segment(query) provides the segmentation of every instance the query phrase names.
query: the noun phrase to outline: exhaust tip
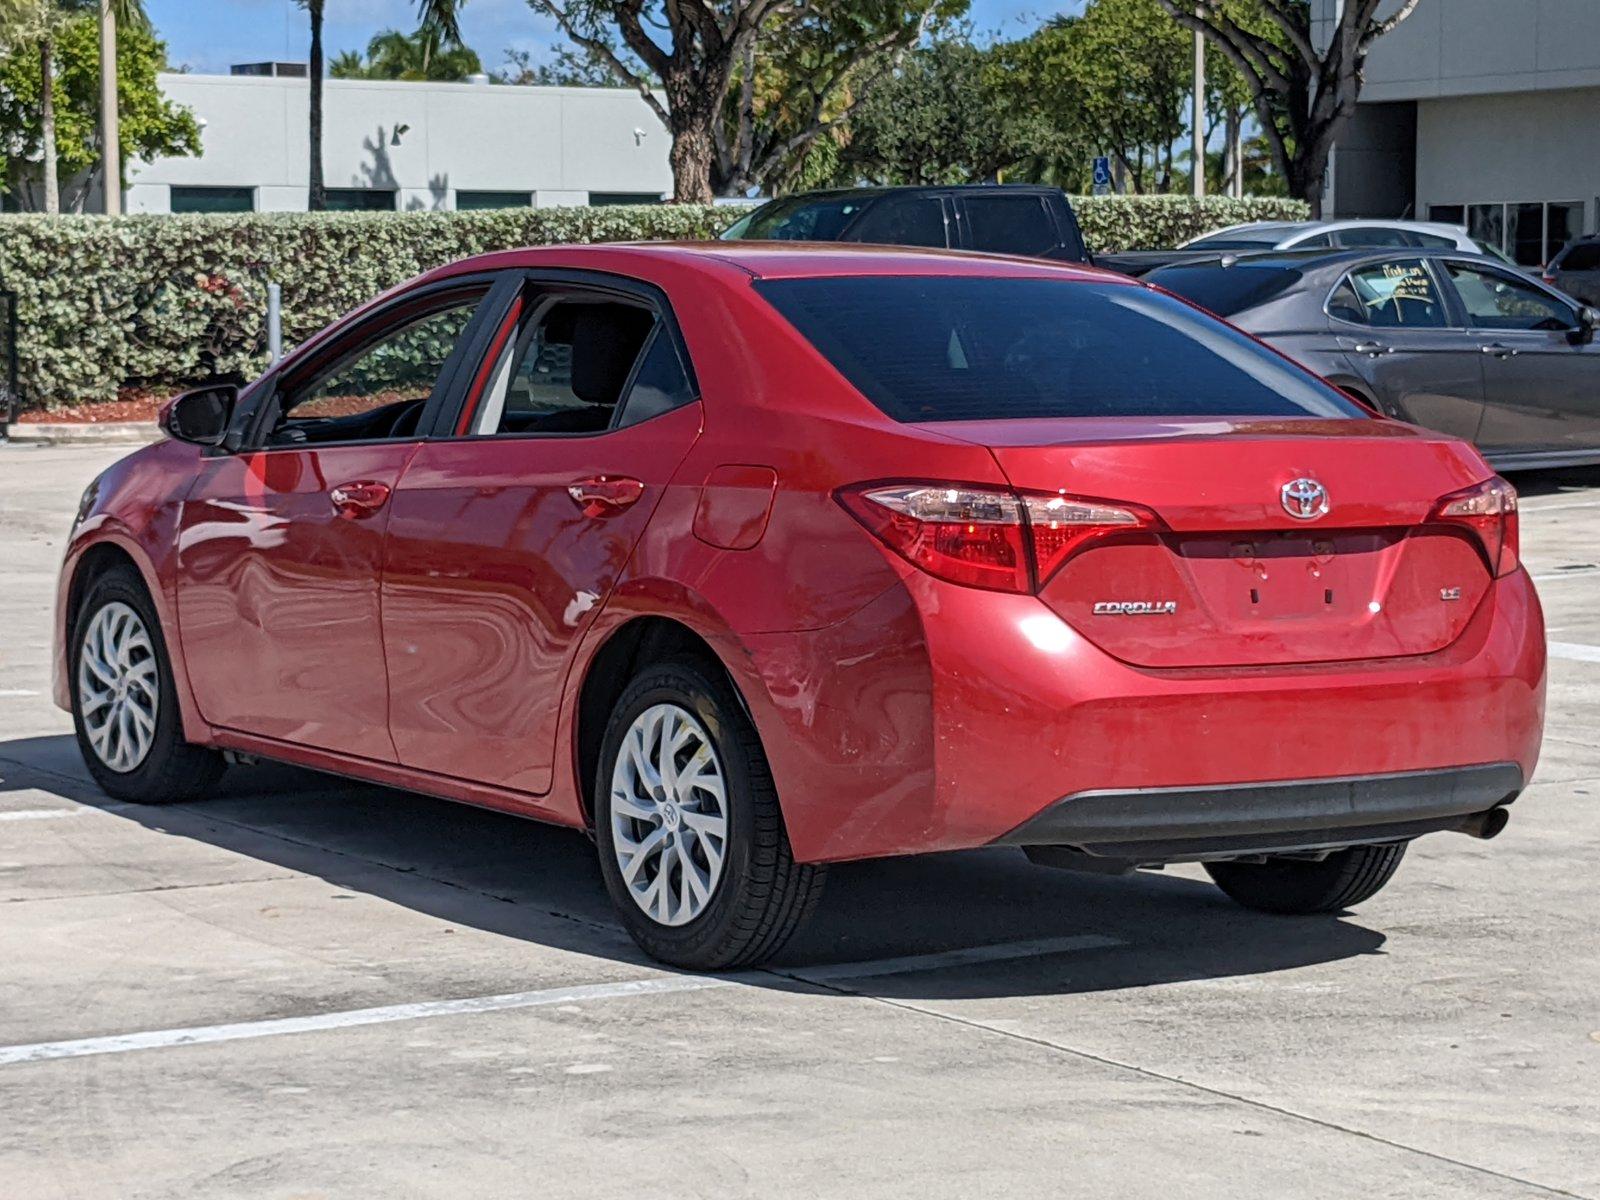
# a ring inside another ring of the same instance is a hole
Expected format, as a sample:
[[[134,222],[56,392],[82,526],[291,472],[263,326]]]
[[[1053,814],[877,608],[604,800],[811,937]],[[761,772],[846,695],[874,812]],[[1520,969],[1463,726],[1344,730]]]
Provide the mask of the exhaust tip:
[[[1483,840],[1489,840],[1499,835],[1509,823],[1509,810],[1502,806],[1474,815],[1466,819],[1458,828],[1462,832]]]

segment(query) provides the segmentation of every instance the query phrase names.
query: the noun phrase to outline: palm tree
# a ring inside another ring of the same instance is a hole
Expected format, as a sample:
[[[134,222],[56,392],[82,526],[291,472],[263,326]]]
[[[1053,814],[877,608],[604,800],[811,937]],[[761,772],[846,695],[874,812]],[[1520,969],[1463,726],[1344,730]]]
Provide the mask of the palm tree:
[[[368,43],[365,58],[353,51],[347,51],[334,58],[330,66],[330,75],[336,79],[354,79],[451,82],[464,80],[483,69],[478,55],[465,45],[446,46],[437,28],[425,26],[408,35],[392,29],[377,34]]]
[[[117,30],[119,25],[145,28],[149,22],[141,0],[98,0],[100,28],[101,74],[101,127],[103,154],[102,162],[104,206],[107,215],[117,215],[121,208],[121,176],[120,121],[117,66]]]
[[[321,212],[326,206],[322,146],[324,56],[322,38],[326,0],[297,0],[310,18],[309,89],[309,184],[308,209]],[[422,30],[433,30],[441,42],[460,46],[459,12],[467,0],[418,0],[418,15]]]
[[[40,73],[40,121],[44,211],[53,214],[60,211],[54,100],[56,39],[65,23],[90,11],[100,10],[103,20],[120,19],[129,23],[143,23],[147,20],[140,0],[0,0],[0,17],[7,41],[14,45],[33,45],[37,50]],[[103,121],[104,169],[108,190],[114,177],[120,184],[120,151],[115,113],[115,53],[113,40],[111,53],[102,70],[110,72],[111,116]]]

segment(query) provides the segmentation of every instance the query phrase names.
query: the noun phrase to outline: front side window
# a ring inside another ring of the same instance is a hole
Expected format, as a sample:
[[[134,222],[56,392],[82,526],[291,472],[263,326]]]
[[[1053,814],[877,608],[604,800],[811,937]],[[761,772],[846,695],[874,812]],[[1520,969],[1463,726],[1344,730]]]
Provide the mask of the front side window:
[[[1600,242],[1585,242],[1572,245],[1559,260],[1556,268],[1562,271],[1600,271]]]
[[[328,371],[287,391],[267,438],[275,444],[325,443],[413,436],[419,429],[424,409],[482,297],[476,294],[407,316],[343,358]]]
[[[862,211],[870,199],[852,196],[815,199],[799,197],[773,202],[740,219],[721,236],[726,240],[803,240],[838,241],[844,230]]]
[[[1420,260],[1412,259],[1373,264],[1350,272],[1340,283],[1329,298],[1327,309],[1330,315],[1350,323],[1385,328],[1444,328],[1448,325],[1446,309],[1433,278]]]
[[[972,249],[985,252],[1031,256],[1043,255],[1059,242],[1056,227],[1043,197],[1036,195],[982,195],[966,197],[963,203]]]
[[[889,417],[904,422],[1108,416],[1274,416],[1360,417],[1363,411],[1333,389],[1243,335],[1176,299],[1137,285],[1052,279],[955,276],[866,276],[762,280],[755,287],[859,391]]]
[[[1445,266],[1473,326],[1486,329],[1561,331],[1576,327],[1577,316],[1569,306],[1529,284],[1499,273],[1462,263],[1450,262]]]
[[[538,435],[591,434],[644,420],[693,400],[693,393],[670,331],[643,305],[597,296],[546,296],[533,303],[495,369],[472,427],[476,433],[487,435]]]

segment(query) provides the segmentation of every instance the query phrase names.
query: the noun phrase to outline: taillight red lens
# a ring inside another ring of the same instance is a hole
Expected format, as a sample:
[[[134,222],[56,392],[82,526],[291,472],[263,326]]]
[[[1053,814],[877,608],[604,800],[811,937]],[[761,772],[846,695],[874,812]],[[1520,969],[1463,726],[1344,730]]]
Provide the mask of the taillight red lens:
[[[964,585],[1011,592],[1031,592],[1091,539],[1110,533],[1155,525],[1154,514],[1139,508],[1061,494],[1024,493],[927,483],[865,488],[840,492],[841,503],[877,537],[913,564],[936,577]]]
[[[1489,563],[1497,577],[1509,574],[1519,566],[1520,536],[1516,489],[1509,481],[1497,476],[1481,483],[1441,498],[1432,513],[1431,520],[1463,525],[1473,530],[1481,541]]]

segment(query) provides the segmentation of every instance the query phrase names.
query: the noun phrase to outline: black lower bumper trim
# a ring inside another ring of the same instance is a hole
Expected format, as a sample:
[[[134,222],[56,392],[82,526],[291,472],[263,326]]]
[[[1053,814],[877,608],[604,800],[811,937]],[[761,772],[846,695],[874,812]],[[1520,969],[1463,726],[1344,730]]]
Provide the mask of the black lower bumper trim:
[[[1180,861],[1279,850],[1312,849],[1407,838],[1459,826],[1468,818],[1512,801],[1525,785],[1519,766],[1504,762],[1465,767],[1390,774],[1250,784],[1081,792],[1065,797],[998,840],[997,844],[1070,846],[1087,854],[1138,861]]]

